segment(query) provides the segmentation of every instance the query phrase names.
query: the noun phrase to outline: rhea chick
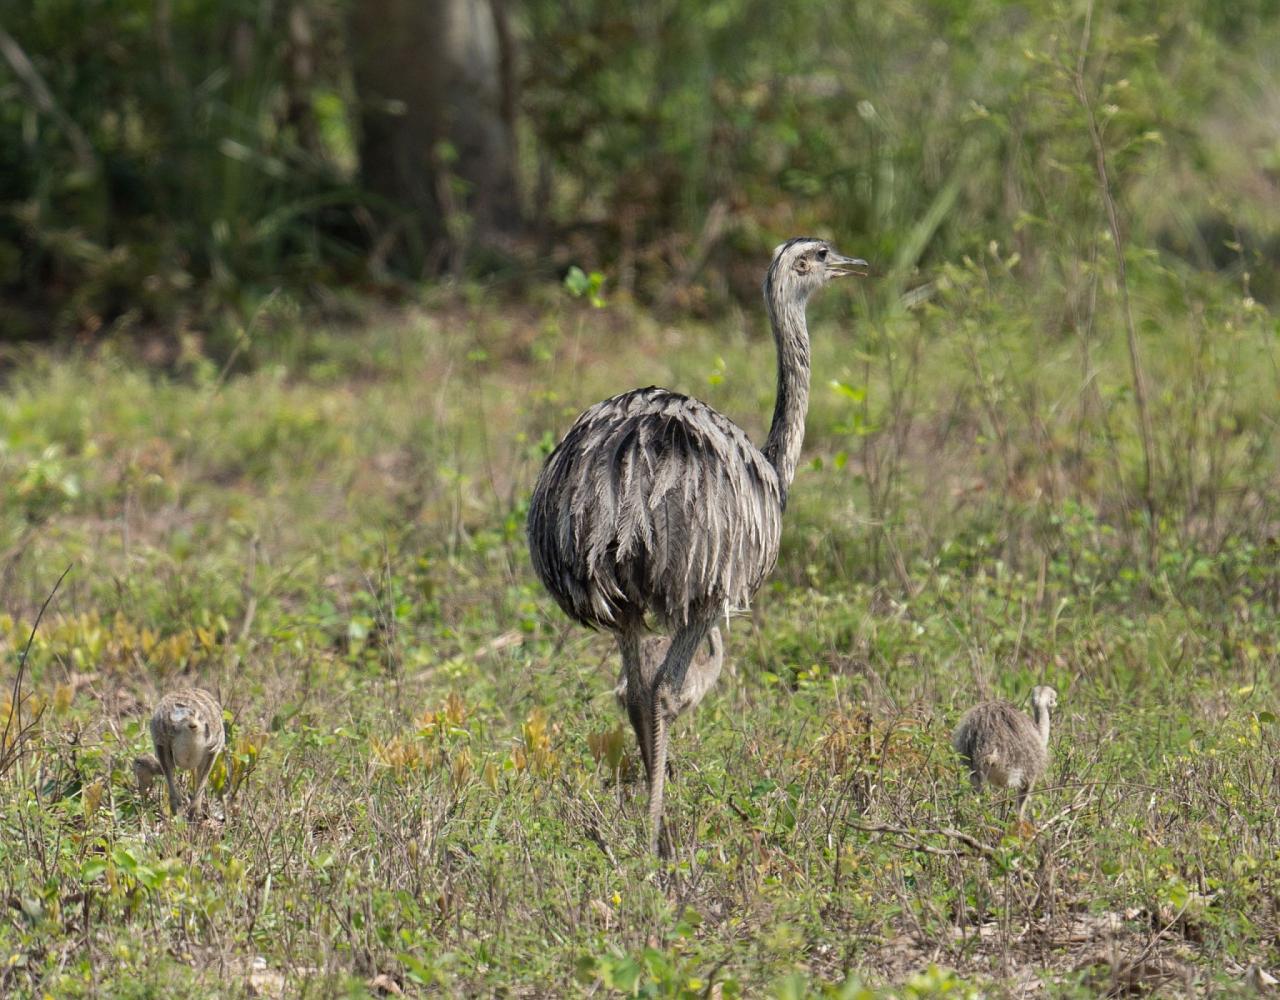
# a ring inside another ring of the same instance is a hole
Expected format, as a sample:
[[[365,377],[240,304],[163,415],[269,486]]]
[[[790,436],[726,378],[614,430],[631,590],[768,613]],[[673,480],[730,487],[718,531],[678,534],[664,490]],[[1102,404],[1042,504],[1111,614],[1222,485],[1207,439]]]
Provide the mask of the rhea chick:
[[[986,784],[1016,790],[1019,820],[1024,816],[1028,793],[1044,772],[1048,761],[1048,745],[1050,734],[1050,710],[1058,705],[1055,688],[1037,685],[1032,692],[1032,719],[1007,702],[993,701],[976,706],[963,716],[953,732],[952,745],[969,767],[971,780],[975,788]]]
[[[692,658],[680,693],[673,706],[668,706],[667,711],[672,721],[686,711],[696,707],[716,682],[722,670],[724,655],[724,646],[719,626],[712,628]],[[648,636],[640,642],[640,676],[646,687],[652,683],[668,653],[672,639],[665,636]],[[625,661],[621,669],[614,693],[620,707],[628,709],[627,695],[628,683]],[[643,764],[647,774],[651,763],[647,758],[647,743],[639,741]],[[671,773],[671,764],[668,759],[667,774]]]
[[[175,770],[179,768],[193,773],[193,792],[187,808],[188,816],[193,818],[201,814],[203,792],[212,766],[225,744],[222,711],[218,702],[209,692],[199,689],[185,689],[165,695],[154,710],[150,726],[156,756],[144,755],[134,761],[134,770],[141,792],[146,795],[158,774],[163,774],[166,782],[171,813],[176,814],[183,804]]]
[[[134,759],[132,767],[135,779],[140,795],[145,799],[149,799],[152,793],[156,779],[163,773],[159,760],[153,754],[143,754]]]
[[[714,626],[709,633],[705,642],[694,655],[680,693],[676,711],[677,715],[697,706],[706,694],[715,684],[722,670],[724,654],[724,647],[720,629]],[[651,683],[668,652],[671,639],[664,636],[649,636],[642,640],[640,648],[640,658],[641,676],[646,685]],[[621,707],[626,708],[627,674],[624,664],[613,692]]]

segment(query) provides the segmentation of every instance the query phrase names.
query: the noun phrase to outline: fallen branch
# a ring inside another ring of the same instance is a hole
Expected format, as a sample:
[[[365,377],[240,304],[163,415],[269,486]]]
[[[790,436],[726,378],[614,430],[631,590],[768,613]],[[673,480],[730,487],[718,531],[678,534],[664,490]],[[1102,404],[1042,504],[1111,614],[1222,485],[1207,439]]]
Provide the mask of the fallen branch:
[[[861,832],[877,834],[887,834],[905,839],[918,851],[931,855],[947,857],[961,857],[964,853],[958,850],[938,848],[923,842],[922,836],[940,836],[956,841],[978,854],[990,858],[995,858],[997,853],[994,849],[966,833],[952,828],[928,828],[913,830],[898,826],[886,824],[874,825],[869,824],[849,823],[850,828]]]
[[[1050,828],[1068,817],[1094,804],[1096,796],[1092,794],[1092,784],[1081,787],[1068,805],[1039,824],[1036,834],[1036,840]]]

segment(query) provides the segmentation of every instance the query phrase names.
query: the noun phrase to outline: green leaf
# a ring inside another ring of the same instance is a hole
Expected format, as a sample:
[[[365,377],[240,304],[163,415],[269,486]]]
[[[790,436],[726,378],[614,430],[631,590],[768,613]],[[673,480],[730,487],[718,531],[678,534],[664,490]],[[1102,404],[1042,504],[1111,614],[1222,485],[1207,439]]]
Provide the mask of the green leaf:
[[[633,994],[643,971],[641,965],[633,958],[629,956],[620,956],[609,959],[602,959],[599,964],[600,979],[605,985],[628,994]]]
[[[423,961],[406,952],[397,955],[397,959],[405,968],[407,978],[420,985],[426,986],[431,984],[435,978],[431,970]]]
[[[588,984],[594,982],[597,977],[598,971],[598,962],[593,956],[587,955],[582,955],[575,962],[575,974],[579,981]]]
[[[574,265],[569,268],[564,280],[564,286],[569,293],[576,298],[581,298],[591,290],[591,283],[586,274],[580,267]]]
[[[130,849],[122,845],[117,845],[112,851],[112,859],[117,868],[132,876],[136,874],[139,866],[137,858]]]
[[[865,387],[856,387],[839,380],[831,380],[830,384],[831,388],[844,397],[856,403],[862,403],[866,398],[866,391]]]

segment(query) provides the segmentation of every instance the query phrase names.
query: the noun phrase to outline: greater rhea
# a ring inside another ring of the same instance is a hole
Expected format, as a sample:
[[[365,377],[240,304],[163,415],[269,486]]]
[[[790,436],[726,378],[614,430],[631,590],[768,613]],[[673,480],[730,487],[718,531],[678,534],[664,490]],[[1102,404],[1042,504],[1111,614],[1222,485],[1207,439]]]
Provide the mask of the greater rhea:
[[[171,812],[176,815],[183,805],[176,772],[179,767],[193,773],[193,791],[187,807],[188,816],[195,818],[201,814],[203,793],[212,766],[225,744],[222,710],[216,698],[207,691],[192,688],[172,692],[163,696],[149,723],[156,756],[144,755],[134,759],[134,772],[144,796],[158,775],[162,773],[166,781]]]
[[[660,849],[669,724],[681,710],[690,662],[711,631],[728,615],[743,609],[776,563],[783,512],[802,446],[810,383],[810,345],[805,313],[809,297],[835,277],[867,271],[866,262],[841,255],[823,239],[795,238],[777,247],[765,278],[764,294],[777,350],[777,393],[771,427],[763,448],[757,448],[734,422],[698,400],[659,387],[636,389],[598,403],[581,414],[545,463],[532,494],[528,519],[528,536],[534,571],[564,611],[579,623],[615,634],[627,680],[624,698],[649,780],[649,850]],[[671,637],[662,661],[646,676],[641,643],[650,621]]]
[[[952,745],[969,767],[971,780],[975,788],[988,784],[1017,791],[1018,819],[1024,818],[1028,793],[1047,767],[1050,732],[1050,710],[1058,705],[1055,688],[1037,685],[1032,692],[1032,719],[1007,701],[992,701],[976,706],[963,716],[953,732]]]

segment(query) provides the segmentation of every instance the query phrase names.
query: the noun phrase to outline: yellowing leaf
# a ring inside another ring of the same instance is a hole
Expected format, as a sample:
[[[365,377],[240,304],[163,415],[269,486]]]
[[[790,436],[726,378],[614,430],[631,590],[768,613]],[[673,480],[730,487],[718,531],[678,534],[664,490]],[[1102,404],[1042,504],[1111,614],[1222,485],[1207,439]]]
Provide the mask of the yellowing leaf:
[[[70,684],[65,683],[56,686],[52,702],[55,713],[60,715],[66,713],[69,709],[74,698],[75,688]]]
[[[105,780],[99,779],[82,788],[82,803],[84,814],[86,818],[92,817],[99,808],[106,787]]]

